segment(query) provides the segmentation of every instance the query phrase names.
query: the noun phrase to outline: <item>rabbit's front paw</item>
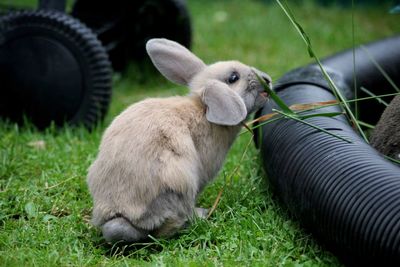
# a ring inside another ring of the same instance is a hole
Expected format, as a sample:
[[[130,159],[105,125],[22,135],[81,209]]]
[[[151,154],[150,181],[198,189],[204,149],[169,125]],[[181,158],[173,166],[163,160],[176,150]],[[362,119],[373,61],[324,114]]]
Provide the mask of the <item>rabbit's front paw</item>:
[[[197,207],[196,206],[195,211],[196,216],[202,219],[206,219],[208,215],[209,211],[209,209],[206,209]]]

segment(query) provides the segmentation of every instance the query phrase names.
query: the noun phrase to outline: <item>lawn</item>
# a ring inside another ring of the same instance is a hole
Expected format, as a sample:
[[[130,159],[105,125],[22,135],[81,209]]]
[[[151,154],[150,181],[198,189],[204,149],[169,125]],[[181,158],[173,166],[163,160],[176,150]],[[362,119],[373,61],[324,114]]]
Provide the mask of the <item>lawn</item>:
[[[159,75],[144,70],[139,66],[132,66],[125,74],[114,76],[114,90],[110,110],[103,124],[91,132],[81,128],[70,128],[38,130],[31,126],[18,126],[11,123],[0,122],[0,266],[57,266],[108,265],[112,266],[153,265],[203,266],[226,265],[272,266],[340,266],[339,260],[302,229],[276,198],[260,165],[259,154],[252,144],[245,150],[251,138],[249,134],[242,134],[237,140],[227,158],[224,167],[214,182],[208,186],[198,200],[200,207],[211,207],[220,190],[224,188],[220,203],[215,211],[208,220],[197,220],[188,228],[172,239],[159,239],[149,243],[119,248],[105,244],[99,231],[91,226],[90,219],[92,204],[85,180],[87,168],[95,158],[102,133],[113,118],[130,104],[148,97],[161,97],[186,94],[186,88],[177,86],[167,81]],[[311,62],[304,44],[282,11],[274,1],[214,1],[210,0],[202,1],[188,0],[188,6],[192,16],[194,39],[193,51],[208,64],[219,60],[236,59],[269,73],[274,81],[291,69]],[[309,0],[291,6],[298,20],[310,37],[317,54],[321,57],[352,46],[353,40],[357,44],[400,33],[399,15],[388,15],[388,5],[369,7],[356,7],[353,14],[351,8],[317,6]],[[354,39],[352,29],[352,18],[354,14]]]

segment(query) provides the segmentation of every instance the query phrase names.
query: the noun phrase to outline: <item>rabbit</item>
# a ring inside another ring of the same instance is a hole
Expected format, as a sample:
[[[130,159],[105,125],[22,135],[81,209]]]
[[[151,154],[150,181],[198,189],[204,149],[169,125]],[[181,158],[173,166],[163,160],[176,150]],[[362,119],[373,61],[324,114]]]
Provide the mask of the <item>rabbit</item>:
[[[156,68],[170,81],[189,87],[190,93],[186,96],[146,99],[130,106],[114,119],[103,135],[97,157],[88,170],[87,183],[94,202],[92,223],[101,229],[105,240],[110,243],[132,243],[146,239],[151,235],[155,237],[170,237],[186,225],[196,216],[204,218],[207,214],[207,210],[195,207],[196,198],[208,182],[213,179],[221,168],[227,153],[248,115],[262,107],[268,98],[255,73],[271,85],[271,79],[267,74],[236,61],[218,62],[207,66],[204,62],[183,46],[171,40],[156,38],[146,42],[146,50]]]

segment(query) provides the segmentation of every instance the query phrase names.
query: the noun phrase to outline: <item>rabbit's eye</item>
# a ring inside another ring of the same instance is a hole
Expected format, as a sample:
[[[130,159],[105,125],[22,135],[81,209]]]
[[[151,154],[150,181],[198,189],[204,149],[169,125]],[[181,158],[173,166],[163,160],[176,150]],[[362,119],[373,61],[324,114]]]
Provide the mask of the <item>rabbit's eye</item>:
[[[229,77],[227,81],[230,84],[232,84],[239,80],[240,78],[239,74],[236,72],[232,72]]]

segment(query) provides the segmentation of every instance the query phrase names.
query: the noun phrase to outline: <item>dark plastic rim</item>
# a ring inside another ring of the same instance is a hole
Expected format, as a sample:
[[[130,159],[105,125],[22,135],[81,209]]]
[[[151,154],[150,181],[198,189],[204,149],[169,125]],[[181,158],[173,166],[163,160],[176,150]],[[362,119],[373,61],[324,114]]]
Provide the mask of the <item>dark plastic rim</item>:
[[[52,10],[40,10],[36,11],[22,11],[12,12],[0,18],[0,29],[1,35],[0,48],[12,39],[13,40],[39,35],[44,38],[56,43],[58,46],[63,47],[73,55],[80,70],[82,80],[81,95],[75,96],[80,97],[79,104],[75,111],[62,120],[57,119],[55,123],[60,126],[65,122],[74,125],[82,124],[90,128],[94,126],[100,119],[103,119],[107,111],[111,96],[111,81],[112,73],[111,66],[104,48],[90,29],[77,20],[63,13]],[[47,127],[54,119],[49,113],[49,118],[45,123],[41,123],[38,127]],[[76,77],[66,77],[66,79],[73,79]],[[3,90],[13,90],[11,87]],[[62,98],[56,101],[63,101]]]

